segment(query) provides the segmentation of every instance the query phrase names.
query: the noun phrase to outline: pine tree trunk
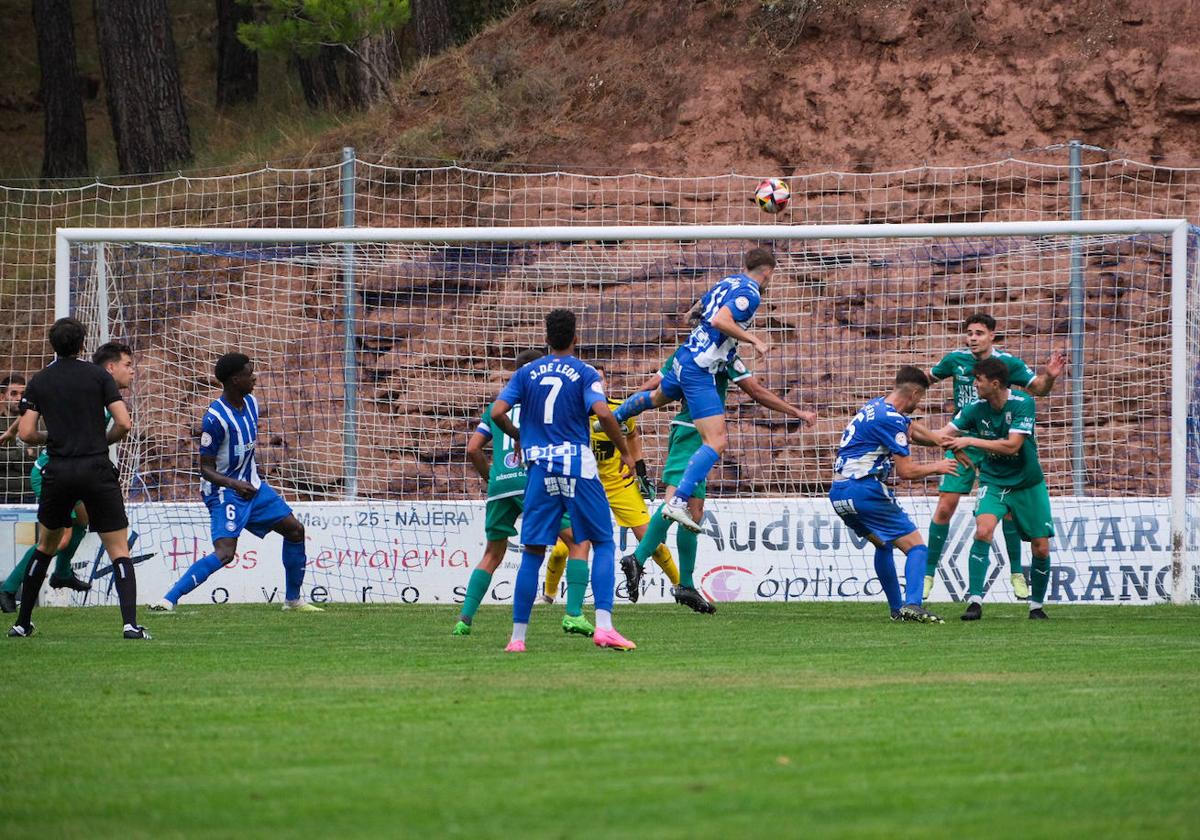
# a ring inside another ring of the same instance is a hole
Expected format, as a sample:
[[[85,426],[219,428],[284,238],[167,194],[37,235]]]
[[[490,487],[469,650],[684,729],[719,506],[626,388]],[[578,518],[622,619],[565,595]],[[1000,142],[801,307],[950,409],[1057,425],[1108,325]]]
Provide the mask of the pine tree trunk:
[[[448,47],[452,41],[450,14],[447,0],[411,0],[412,22],[415,33],[415,43],[418,54],[422,56],[430,56],[439,53]]]
[[[338,73],[337,65],[341,50],[337,47],[325,46],[317,54],[311,57],[298,56],[293,57],[306,102],[310,108],[317,109],[337,107],[345,101],[344,91]]]
[[[178,66],[166,0],[94,0],[95,16],[100,59],[119,167],[122,173],[156,172],[191,159],[190,135],[182,97]]]
[[[390,32],[361,39],[346,55],[346,93],[349,104],[355,107],[365,109],[389,96],[394,36]]]
[[[258,55],[238,40],[237,31],[238,24],[252,22],[254,18],[253,8],[239,4],[236,0],[216,0],[217,18],[217,74],[216,101],[218,108],[255,101],[258,90]]]
[[[33,0],[32,11],[36,33],[38,58],[41,74],[40,96],[44,114],[44,147],[42,175],[45,179],[84,175],[88,169],[86,124],[80,80],[78,75],[70,0]]]

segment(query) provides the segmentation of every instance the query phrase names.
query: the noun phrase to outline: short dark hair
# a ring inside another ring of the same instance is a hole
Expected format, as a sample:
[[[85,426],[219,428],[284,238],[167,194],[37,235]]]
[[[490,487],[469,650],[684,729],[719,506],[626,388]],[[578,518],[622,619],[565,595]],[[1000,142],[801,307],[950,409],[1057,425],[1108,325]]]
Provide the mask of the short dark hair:
[[[218,381],[223,384],[230,378],[244,369],[251,361],[247,355],[239,352],[231,352],[221,356],[215,364],[215,375]]]
[[[983,377],[989,380],[999,381],[1001,385],[1007,387],[1010,383],[1009,370],[1006,364],[999,358],[990,357],[979,361],[975,364],[974,371],[975,377]]]
[[[0,381],[0,389],[6,389],[12,384],[23,385],[27,384],[26,378],[22,375],[14,372]]]
[[[773,268],[776,266],[776,260],[771,250],[764,247],[758,247],[750,250],[745,257],[745,267],[747,271],[751,271],[762,266],[767,266]]]
[[[86,335],[85,326],[75,318],[66,317],[56,320],[49,331],[49,341],[58,356],[67,358],[77,356],[82,351]]]
[[[898,371],[895,377],[894,383],[894,387],[899,390],[914,386],[924,389],[928,389],[930,382],[927,374],[919,368],[912,366],[903,366]]]
[[[538,359],[545,355],[544,350],[532,348],[523,351],[515,357],[515,366],[518,369],[529,363]]]
[[[969,328],[972,324],[979,324],[985,327],[990,332],[996,332],[996,319],[987,313],[974,313],[965,320],[963,327],[964,331]]]
[[[133,351],[128,345],[120,342],[112,341],[104,343],[92,354],[92,362],[98,366],[102,366],[113,361],[119,361],[123,356],[127,355],[133,358]]]
[[[576,315],[569,309],[556,309],[548,313],[545,319],[547,341],[551,349],[560,351],[568,349],[574,340],[576,333]]]

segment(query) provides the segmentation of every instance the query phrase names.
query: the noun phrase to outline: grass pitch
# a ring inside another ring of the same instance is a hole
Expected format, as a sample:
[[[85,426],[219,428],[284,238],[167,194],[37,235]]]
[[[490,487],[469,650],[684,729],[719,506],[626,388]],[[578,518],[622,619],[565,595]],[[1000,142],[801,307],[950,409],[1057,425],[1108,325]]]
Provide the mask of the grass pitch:
[[[484,607],[469,638],[452,638],[453,608],[332,605],[324,615],[285,614],[265,606],[182,606],[175,615],[143,614],[156,639],[146,644],[119,640],[116,609],[38,610],[36,638],[2,642],[4,747],[0,754],[0,826],[11,837],[114,836],[686,837],[809,836],[835,837],[1196,836],[1200,823],[1200,608],[1050,607],[1050,622],[1029,622],[1020,606],[988,606],[982,623],[958,622],[961,605],[942,605],[946,626],[890,624],[879,604],[731,604],[706,617],[672,606],[617,606],[618,627],[641,645],[633,654],[608,653],[557,629],[561,607],[536,607],[526,656],[504,655],[510,611]]]

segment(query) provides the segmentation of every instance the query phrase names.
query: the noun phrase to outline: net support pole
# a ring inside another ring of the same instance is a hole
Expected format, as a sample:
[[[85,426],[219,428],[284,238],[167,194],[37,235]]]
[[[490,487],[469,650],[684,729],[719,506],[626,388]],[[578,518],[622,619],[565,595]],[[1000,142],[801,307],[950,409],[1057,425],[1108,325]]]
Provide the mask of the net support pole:
[[[95,274],[96,286],[97,318],[99,334],[98,338],[101,345],[111,340],[111,330],[109,318],[108,281],[107,275],[106,250],[105,243],[96,243],[96,269]]]
[[[56,319],[70,316],[70,258],[71,240],[60,232],[56,237],[55,293],[54,304],[54,314]]]
[[[1084,327],[1085,297],[1083,263],[1083,244],[1080,236],[1073,236],[1070,245],[1070,376],[1072,429],[1071,452],[1073,493],[1078,497],[1085,496],[1084,423]],[[1070,217],[1072,221],[1082,221],[1081,146],[1079,141],[1073,140],[1068,143],[1069,155]]]
[[[357,498],[357,353],[356,320],[355,243],[345,241],[342,245],[342,267],[344,298],[344,342],[343,365],[344,387],[343,455],[344,493],[348,501]],[[355,225],[355,171],[356,155],[353,147],[343,147],[341,174],[342,214],[342,227],[352,229]]]
[[[1187,255],[1188,225],[1182,222],[1172,232],[1171,245],[1171,470],[1171,601],[1177,604],[1188,604],[1193,573],[1188,562],[1186,493],[1187,469],[1188,372],[1187,363]]]

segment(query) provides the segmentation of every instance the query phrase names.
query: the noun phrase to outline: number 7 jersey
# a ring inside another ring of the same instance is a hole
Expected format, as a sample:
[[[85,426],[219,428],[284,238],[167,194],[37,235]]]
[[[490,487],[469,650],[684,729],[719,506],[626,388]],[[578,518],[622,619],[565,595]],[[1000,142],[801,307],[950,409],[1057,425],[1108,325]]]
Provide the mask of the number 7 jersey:
[[[607,402],[598,372],[591,366],[573,356],[550,355],[527,364],[515,373],[498,397],[509,405],[521,405],[521,446],[526,462],[539,464],[552,474],[589,478],[597,477],[597,465],[590,446],[589,408],[597,401]]]

